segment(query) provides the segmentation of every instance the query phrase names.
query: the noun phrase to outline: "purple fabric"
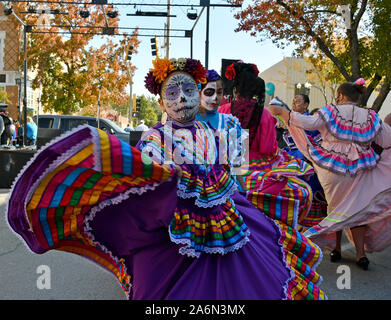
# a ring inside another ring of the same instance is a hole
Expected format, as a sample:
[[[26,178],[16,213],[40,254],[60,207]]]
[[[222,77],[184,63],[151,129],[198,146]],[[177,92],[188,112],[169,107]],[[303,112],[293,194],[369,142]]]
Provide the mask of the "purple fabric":
[[[202,254],[200,258],[189,258],[178,253],[179,246],[170,241],[168,230],[168,225],[177,201],[175,180],[161,185],[155,190],[139,196],[135,195],[117,205],[108,207],[99,212],[90,224],[94,238],[118,256],[125,259],[128,272],[133,278],[130,299],[169,299],[180,300],[195,299],[249,299],[281,299],[285,297],[283,288],[290,276],[290,271],[286,268],[278,241],[280,236],[279,228],[268,218],[263,215],[237,192],[232,198],[251,232],[250,241],[239,250],[225,255],[213,254]]]
[[[58,143],[51,145],[35,155],[33,158],[34,160],[13,188],[9,202],[8,211],[10,214],[8,217],[8,221],[13,230],[18,230],[18,232],[24,239],[31,250],[36,253],[43,253],[47,251],[40,246],[35,236],[30,229],[29,223],[25,214],[25,210],[24,206],[27,195],[26,188],[30,188],[41,176],[51,163],[57,159],[61,154],[62,156],[64,150],[67,150],[86,139],[91,137],[89,129],[86,128]]]

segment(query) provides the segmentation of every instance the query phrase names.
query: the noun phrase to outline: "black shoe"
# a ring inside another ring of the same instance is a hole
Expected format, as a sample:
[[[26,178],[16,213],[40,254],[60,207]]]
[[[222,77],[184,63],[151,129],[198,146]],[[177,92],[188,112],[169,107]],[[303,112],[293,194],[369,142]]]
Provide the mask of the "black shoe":
[[[356,263],[358,266],[364,270],[368,270],[369,261],[367,257],[361,257]]]
[[[335,249],[330,253],[330,261],[333,262],[338,262],[342,259],[340,251],[339,251]]]

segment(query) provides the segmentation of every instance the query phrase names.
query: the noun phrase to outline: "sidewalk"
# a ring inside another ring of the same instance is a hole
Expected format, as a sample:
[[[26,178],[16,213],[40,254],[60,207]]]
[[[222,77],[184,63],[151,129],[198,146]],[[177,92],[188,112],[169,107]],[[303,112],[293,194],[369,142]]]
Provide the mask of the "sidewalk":
[[[7,198],[10,191],[10,189],[0,189],[0,206],[4,204],[5,204]]]

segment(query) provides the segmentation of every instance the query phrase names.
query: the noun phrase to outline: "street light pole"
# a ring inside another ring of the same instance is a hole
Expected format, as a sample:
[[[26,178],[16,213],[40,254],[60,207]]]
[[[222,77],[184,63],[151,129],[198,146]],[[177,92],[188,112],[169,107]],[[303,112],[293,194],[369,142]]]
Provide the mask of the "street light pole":
[[[171,1],[169,0],[167,0],[167,32],[166,45],[165,43],[166,49],[166,58],[169,59],[170,49],[170,19],[171,5]]]
[[[101,91],[101,84],[99,84],[99,92],[98,97],[97,112],[97,126],[99,130],[100,128],[100,107]]]
[[[23,26],[24,34],[24,87],[23,108],[23,117],[24,121],[23,132],[23,146],[27,146],[27,26],[25,25]]]
[[[208,69],[209,61],[209,33],[210,15],[210,6],[208,3],[207,10],[207,15],[206,30],[206,34],[205,51],[205,68]]]

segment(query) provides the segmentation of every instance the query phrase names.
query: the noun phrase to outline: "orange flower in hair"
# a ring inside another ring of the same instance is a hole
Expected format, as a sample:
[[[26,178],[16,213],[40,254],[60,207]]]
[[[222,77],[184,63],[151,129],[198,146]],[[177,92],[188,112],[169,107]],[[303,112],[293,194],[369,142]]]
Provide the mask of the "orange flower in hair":
[[[158,83],[162,83],[165,80],[169,73],[175,70],[174,66],[168,58],[158,58],[153,61],[154,70],[153,68],[153,75],[155,79]]]

